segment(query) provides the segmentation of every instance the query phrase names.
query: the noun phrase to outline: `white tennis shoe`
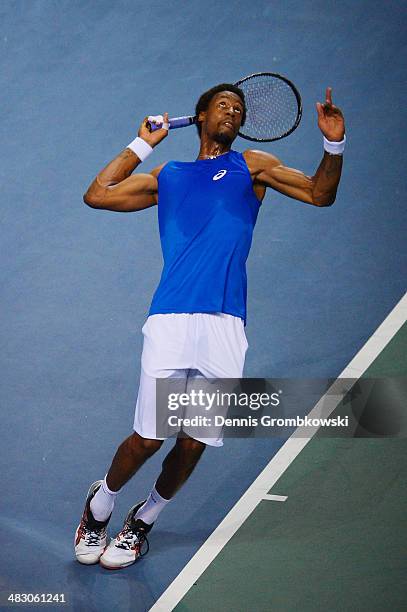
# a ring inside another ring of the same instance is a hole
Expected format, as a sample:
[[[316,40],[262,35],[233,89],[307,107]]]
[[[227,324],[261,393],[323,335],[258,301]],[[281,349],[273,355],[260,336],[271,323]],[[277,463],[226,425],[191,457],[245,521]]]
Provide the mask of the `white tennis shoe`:
[[[94,518],[90,509],[90,502],[93,497],[102,484],[102,479],[93,483],[90,488],[87,495],[84,510],[81,521],[76,531],[74,543],[76,559],[81,563],[86,564],[93,564],[98,563],[100,558],[104,551],[107,545],[107,532],[106,528],[111,516],[105,522],[97,521]]]
[[[145,503],[145,499],[131,508],[128,513],[122,529],[115,538],[111,540],[108,546],[100,558],[100,564],[107,569],[118,569],[130,566],[147,553],[149,549],[149,544],[146,535],[151,529],[154,523],[150,525],[139,519],[134,518],[137,510]],[[142,551],[146,545],[146,551]]]

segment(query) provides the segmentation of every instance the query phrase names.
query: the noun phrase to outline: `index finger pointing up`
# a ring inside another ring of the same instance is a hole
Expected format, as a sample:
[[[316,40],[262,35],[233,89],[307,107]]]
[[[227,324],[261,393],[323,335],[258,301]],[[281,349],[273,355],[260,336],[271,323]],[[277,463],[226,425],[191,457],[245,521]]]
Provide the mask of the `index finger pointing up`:
[[[327,87],[326,90],[326,103],[331,104],[332,104],[332,89],[331,87]]]

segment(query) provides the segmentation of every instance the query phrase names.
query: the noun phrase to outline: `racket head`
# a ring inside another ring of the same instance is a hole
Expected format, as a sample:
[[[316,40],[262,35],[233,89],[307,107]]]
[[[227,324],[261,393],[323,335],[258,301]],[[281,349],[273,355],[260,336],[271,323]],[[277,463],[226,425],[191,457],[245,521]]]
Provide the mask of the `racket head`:
[[[269,72],[258,72],[240,79],[235,85],[241,89],[245,95],[246,111],[246,120],[239,132],[239,136],[250,141],[261,142],[271,142],[285,137],[292,133],[299,125],[302,115],[302,106],[301,97],[295,85],[288,79],[280,74]]]

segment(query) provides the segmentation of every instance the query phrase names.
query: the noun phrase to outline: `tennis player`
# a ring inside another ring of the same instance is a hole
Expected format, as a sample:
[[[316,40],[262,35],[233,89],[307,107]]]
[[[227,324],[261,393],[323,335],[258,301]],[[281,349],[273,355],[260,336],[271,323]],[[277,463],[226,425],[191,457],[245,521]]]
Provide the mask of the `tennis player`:
[[[156,167],[152,172],[131,174],[168,135],[168,113],[164,114],[161,128],[151,132],[151,120],[144,119],[136,138],[96,176],[83,199],[91,208],[123,212],[138,211],[157,205],[164,267],[143,331],[144,338],[139,391],[135,410],[134,431],[118,448],[106,477],[93,483],[88,492],[82,518],[75,535],[75,553],[78,561],[85,564],[101,563],[103,567],[114,569],[129,566],[141,556],[148,545],[146,536],[160,513],[190,476],[207,445],[219,446],[223,444],[221,431],[202,438],[184,432],[164,459],[161,471],[148,497],[131,508],[119,534],[107,544],[107,527],[118,493],[149,457],[159,449],[164,440],[156,435],[156,378],[241,378],[248,345],[244,329],[246,314],[246,265],[257,215],[267,187],[296,200],[320,207],[333,205],[340,178],[345,138],[344,118],[340,109],[333,104],[330,87],[326,91],[325,104],[317,103],[318,125],[324,137],[324,155],[315,175],[310,177],[297,170],[289,168],[273,155],[259,150],[247,150],[242,154],[230,148],[245,120],[246,110],[243,91],[231,84],[221,84],[204,93],[197,102],[196,113],[200,147],[197,159],[191,162],[171,161]]]

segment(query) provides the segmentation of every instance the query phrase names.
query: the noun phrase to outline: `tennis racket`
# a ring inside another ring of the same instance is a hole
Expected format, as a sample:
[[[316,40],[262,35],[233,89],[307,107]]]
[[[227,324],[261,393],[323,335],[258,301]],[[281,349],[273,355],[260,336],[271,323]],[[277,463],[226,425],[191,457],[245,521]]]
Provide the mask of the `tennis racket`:
[[[234,84],[244,92],[247,112],[245,123],[239,131],[239,136],[245,139],[258,142],[271,142],[285,137],[292,133],[299,125],[302,114],[302,106],[300,94],[292,82],[285,77],[275,73],[262,72],[246,76]],[[175,129],[188,126],[196,123],[196,116],[185,116],[169,119],[171,129]],[[162,124],[152,122],[156,118],[151,117],[151,127],[152,131],[160,128]]]

